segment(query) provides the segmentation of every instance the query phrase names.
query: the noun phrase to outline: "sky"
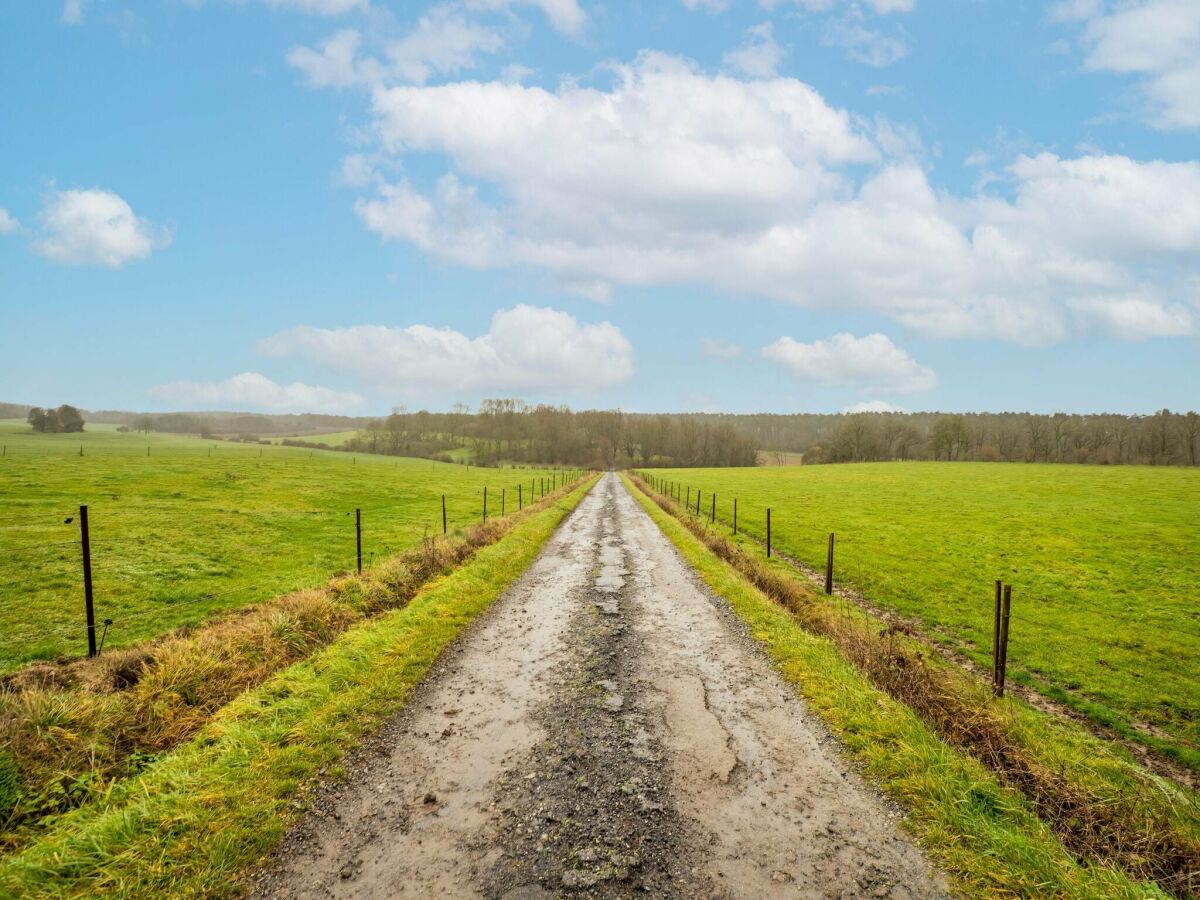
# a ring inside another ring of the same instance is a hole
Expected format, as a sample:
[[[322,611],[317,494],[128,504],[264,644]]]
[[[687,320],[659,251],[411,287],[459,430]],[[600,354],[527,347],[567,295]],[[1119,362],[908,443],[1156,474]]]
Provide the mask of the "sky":
[[[41,0],[2,4],[0,30],[0,401],[103,409],[383,413],[394,407],[441,409],[490,397],[635,411],[834,412],[867,409],[1143,413],[1200,408],[1200,3],[1195,0],[659,0],[458,0],[429,4],[360,0]]]

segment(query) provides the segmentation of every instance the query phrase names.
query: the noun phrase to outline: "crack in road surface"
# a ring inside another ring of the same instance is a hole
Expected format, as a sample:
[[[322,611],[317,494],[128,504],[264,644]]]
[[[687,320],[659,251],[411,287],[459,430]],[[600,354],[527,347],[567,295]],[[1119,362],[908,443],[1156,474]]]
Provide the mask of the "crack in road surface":
[[[254,885],[259,897],[462,897],[529,898],[562,896],[755,897],[937,897],[946,887],[898,826],[898,815],[841,760],[834,742],[720,599],[713,597],[615,476],[609,473],[576,509],[513,588],[450,649],[408,703],[350,762],[346,779],[324,786]]]

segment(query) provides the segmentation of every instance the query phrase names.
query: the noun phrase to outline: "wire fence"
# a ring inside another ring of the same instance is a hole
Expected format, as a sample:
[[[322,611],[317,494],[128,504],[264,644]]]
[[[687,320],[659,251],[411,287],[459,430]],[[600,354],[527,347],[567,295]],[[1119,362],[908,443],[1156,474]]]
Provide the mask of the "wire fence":
[[[258,601],[322,582],[333,575],[358,571],[416,547],[425,538],[446,535],[502,515],[511,515],[587,475],[583,469],[553,469],[530,477],[472,486],[449,484],[444,494],[428,483],[387,503],[377,499],[368,506],[238,509],[228,501],[99,500],[71,508],[40,504],[22,513],[0,516],[0,621],[9,633],[0,633],[0,665],[23,659],[21,645],[41,639],[37,651],[74,654],[86,645],[90,656],[98,652],[97,636],[107,628],[107,646],[146,637],[197,621],[210,611]],[[44,642],[48,635],[74,632],[51,649]]]

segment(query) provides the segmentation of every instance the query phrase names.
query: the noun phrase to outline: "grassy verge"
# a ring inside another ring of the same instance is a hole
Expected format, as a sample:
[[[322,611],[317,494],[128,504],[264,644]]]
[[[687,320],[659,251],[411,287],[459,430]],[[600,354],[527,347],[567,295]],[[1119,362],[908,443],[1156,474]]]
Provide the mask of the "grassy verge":
[[[520,576],[562,520],[587,492],[579,487],[523,517],[502,540],[479,549],[467,564],[423,588],[408,604],[350,629],[326,648],[280,672],[222,708],[190,741],[152,763],[138,775],[113,784],[103,795],[60,817],[40,840],[0,864],[0,894],[33,896],[237,894],[240,875],[276,843],[297,813],[296,799],[313,780],[334,770],[349,746],[402,705],[446,646]]]
[[[1193,803],[1175,788],[1148,777],[1085,734],[1045,720],[1011,702],[994,704],[941,677],[947,670],[900,635],[873,627],[856,610],[843,612],[781,568],[764,565],[689,516],[681,521],[638,491],[637,499],[712,589],[729,601],[783,672],[883,789],[909,808],[909,823],[940,867],[968,894],[1001,896],[1140,897],[1162,895],[1150,878],[1129,873],[1167,864],[1173,893],[1187,895],[1189,866],[1196,860],[1197,834]],[[1064,786],[1053,777],[1088,770],[1093,774],[1066,783],[1072,800],[1092,801],[1103,787],[1114,810],[1134,814],[1137,835],[1146,843],[1130,845],[1111,818],[1096,818],[1106,810],[1089,802],[1059,810],[1086,818],[1046,820],[1044,804],[1005,768],[964,743],[964,738],[980,734],[995,741],[986,747],[1050,784]],[[1183,859],[1162,857],[1163,841],[1184,853]],[[1086,838],[1079,853],[1063,846],[1074,838]],[[935,705],[951,711],[944,719],[930,714]],[[1105,849],[1123,847],[1119,865]],[[682,510],[664,499],[667,509],[682,516]]]

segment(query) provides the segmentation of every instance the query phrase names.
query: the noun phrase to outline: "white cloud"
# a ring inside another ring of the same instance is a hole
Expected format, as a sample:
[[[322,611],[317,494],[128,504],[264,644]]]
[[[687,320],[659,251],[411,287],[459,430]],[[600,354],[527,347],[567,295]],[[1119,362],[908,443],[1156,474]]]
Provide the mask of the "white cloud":
[[[613,386],[628,380],[634,372],[633,348],[619,329],[609,323],[582,324],[566,312],[520,305],[494,313],[488,333],[474,338],[452,329],[417,325],[402,327],[367,325],[333,329],[299,326],[259,341],[259,351],[274,356],[301,356],[337,372],[350,372],[380,388],[398,392],[562,390],[587,390]]]
[[[439,259],[476,268],[535,267],[564,289],[606,300],[613,286],[696,285],[815,308],[881,313],[925,334],[943,337],[997,337],[1032,345],[1065,339],[1083,320],[1071,304],[1138,296],[1166,307],[1200,305],[1200,163],[1143,162],[1112,155],[1018,157],[1009,167],[988,168],[978,190],[993,182],[998,192],[963,197],[934,191],[920,165],[919,136],[882,124],[875,126],[827,104],[812,87],[791,78],[743,79],[706,73],[679,58],[647,53],[615,71],[611,87],[587,87],[565,81],[555,91],[499,81],[385,88],[372,93],[374,158],[400,171],[410,153],[444,160],[445,172],[432,183],[377,178],[354,206],[367,228],[390,240],[406,242]]]
[[[20,227],[18,220],[14,217],[4,208],[0,206],[0,235],[7,235],[15,233]]]
[[[711,338],[702,338],[701,343],[701,348],[704,354],[715,359],[726,360],[731,360],[740,356],[743,349],[739,344]]]
[[[64,24],[75,25],[79,25],[83,24],[86,5],[87,0],[65,0],[64,6],[61,16],[61,20]]]
[[[576,0],[467,0],[467,6],[492,10],[508,9],[514,6],[532,6],[540,9],[557,31],[570,35],[580,35],[587,25],[587,15]]]
[[[746,30],[746,40],[737,48],[724,54],[723,62],[726,67],[735,69],[753,78],[767,78],[774,77],[787,52],[774,39],[772,22],[763,22]]]
[[[915,0],[862,0],[861,6],[858,0],[794,0],[795,3],[810,12],[825,12],[841,6],[855,8],[865,7],[879,14],[885,14],[909,12],[915,8]],[[779,0],[761,0],[762,5],[766,8],[771,9],[779,5]]]
[[[308,412],[345,413],[366,403],[361,395],[298,382],[283,386],[258,373],[246,372],[219,382],[180,381],[155,386],[148,391],[149,395],[187,408],[200,409],[228,409],[273,412]]]
[[[860,13],[853,9],[849,14],[831,19],[826,25],[822,41],[827,45],[844,48],[849,59],[877,68],[883,68],[893,64],[906,56],[909,50],[907,42],[900,35],[888,33],[866,26]]]
[[[146,257],[155,249],[167,246],[171,240],[170,232],[136,216],[127,202],[114,192],[99,189],[55,191],[48,196],[40,215],[43,236],[34,245],[38,253],[55,262],[76,265],[95,265],[118,268],[131,261]]]
[[[1072,0],[1055,5],[1051,16],[1061,21],[1080,21],[1084,23],[1081,42],[1086,49],[1085,67],[1089,69],[1142,76],[1140,87],[1148,104],[1144,114],[1155,125],[1164,129],[1187,129],[1200,127],[1200,4],[1193,0],[1145,0],[1119,3],[1109,8],[1098,2]]]
[[[303,46],[292,47],[287,56],[288,62],[303,73],[308,83],[317,87],[375,86],[398,83],[423,84],[435,75],[451,74],[475,67],[478,54],[498,52],[505,44],[499,32],[469,20],[458,11],[446,6],[438,6],[420,18],[412,31],[400,38],[385,42],[382,57],[359,55],[362,34],[354,29],[344,29],[333,34],[316,50]]]
[[[712,14],[720,13],[727,9],[729,5],[728,0],[681,0],[684,7],[693,12],[698,11],[702,11]]]
[[[839,333],[828,339],[805,344],[786,336],[762,349],[762,356],[784,366],[796,380],[814,383],[853,386],[864,389],[879,390],[891,393],[910,393],[932,389],[937,385],[937,378],[931,369],[920,365],[882,333],[875,333],[859,338],[847,333]]]
[[[908,411],[904,408],[881,400],[872,400],[860,402],[844,407],[842,412],[846,414],[865,413],[903,413]]]
[[[316,15],[329,16],[340,15],[355,11],[368,9],[368,0],[260,0],[268,6],[274,8]]]
[[[1131,340],[1139,340],[1156,337],[1176,337],[1200,334],[1200,313],[1179,303],[1165,304],[1155,300],[1135,296],[1127,298],[1083,298],[1072,302],[1071,307],[1080,323],[1108,334]]]

